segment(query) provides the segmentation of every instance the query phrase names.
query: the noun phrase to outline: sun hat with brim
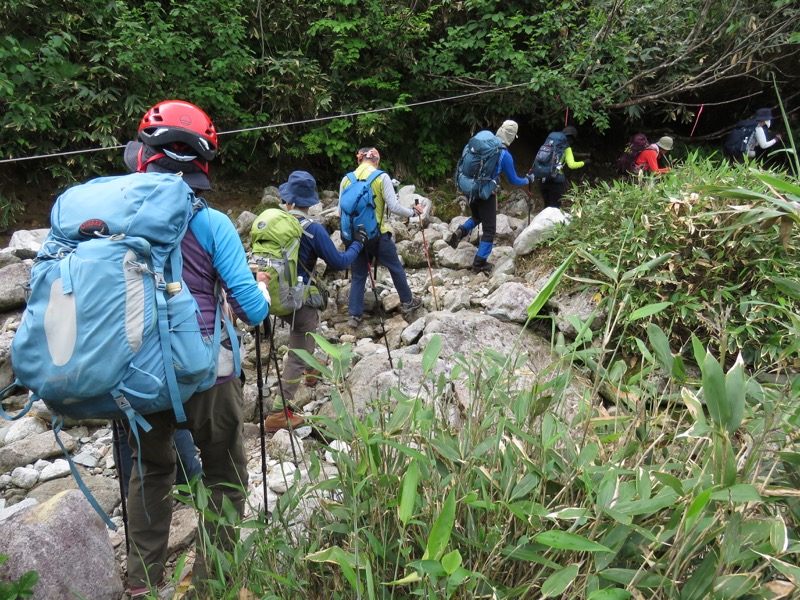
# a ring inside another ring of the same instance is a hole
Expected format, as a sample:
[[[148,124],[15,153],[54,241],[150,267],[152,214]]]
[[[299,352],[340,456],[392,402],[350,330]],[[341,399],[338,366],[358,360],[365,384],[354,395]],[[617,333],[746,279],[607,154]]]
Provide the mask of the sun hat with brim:
[[[173,159],[165,155],[150,162],[148,160],[161,153],[160,149],[152,147],[137,141],[127,142],[124,152],[124,163],[131,172],[140,172],[140,165],[146,165],[144,172],[171,173],[180,174],[187,185],[195,190],[205,191],[213,189],[206,173],[194,162],[184,162]],[[203,159],[197,159],[204,164]]]
[[[505,120],[497,131],[495,135],[502,140],[505,146],[509,146],[516,139],[518,130],[518,124],[512,120]]]
[[[313,206],[319,203],[319,197],[316,190],[316,182],[314,178],[310,173],[303,171],[294,171],[290,175],[287,181],[279,186],[279,191],[282,198],[287,204],[292,204],[298,207],[304,208]]]
[[[562,131],[563,134],[567,136],[572,136],[573,138],[577,138],[577,129],[573,126],[566,126]]]
[[[770,108],[761,108],[756,111],[755,116],[756,121],[763,121],[772,120],[773,116]]]
[[[672,150],[673,146],[673,139],[668,136],[662,136],[656,143],[657,146],[667,151]]]

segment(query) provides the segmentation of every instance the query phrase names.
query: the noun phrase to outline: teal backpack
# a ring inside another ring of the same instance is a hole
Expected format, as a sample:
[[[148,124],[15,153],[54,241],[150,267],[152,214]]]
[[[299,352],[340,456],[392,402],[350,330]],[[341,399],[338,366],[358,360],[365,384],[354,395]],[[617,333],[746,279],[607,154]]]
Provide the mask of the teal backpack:
[[[470,203],[479,200],[486,200],[494,193],[498,183],[500,169],[498,165],[500,154],[503,148],[502,140],[489,131],[485,130],[477,133],[468,141],[457,164],[455,175],[455,181],[459,190],[464,193]]]
[[[126,420],[138,442],[138,430],[151,430],[145,415],[172,409],[178,423],[186,419],[182,404],[196,392],[211,388],[217,380],[217,356],[221,332],[219,303],[211,337],[203,334],[198,321],[199,307],[182,278],[182,259],[180,244],[192,218],[200,218],[206,203],[196,197],[179,175],[159,173],[136,173],[122,176],[98,178],[68,189],[56,200],[51,213],[51,229],[38,254],[31,271],[29,300],[11,347],[11,360],[16,380],[0,393],[3,397],[14,387],[23,386],[32,391],[27,406],[15,418],[23,417],[35,400],[42,399],[54,415],[53,428],[57,438],[65,416],[77,419]],[[100,515],[106,517],[85,489],[70,460],[75,477]],[[230,321],[225,321],[230,335],[234,335]]]

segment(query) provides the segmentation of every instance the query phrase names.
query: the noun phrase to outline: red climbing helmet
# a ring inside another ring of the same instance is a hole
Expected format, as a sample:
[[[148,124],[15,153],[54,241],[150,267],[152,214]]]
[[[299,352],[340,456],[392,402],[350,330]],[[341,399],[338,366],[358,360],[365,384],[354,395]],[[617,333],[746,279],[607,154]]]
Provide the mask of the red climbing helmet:
[[[208,115],[201,109],[193,104],[179,100],[168,100],[159,103],[149,109],[142,119],[139,128],[139,139],[150,147],[169,147],[173,150],[180,150],[182,145],[186,145],[199,154],[203,160],[208,161],[215,159],[218,148],[218,139],[215,127]]]

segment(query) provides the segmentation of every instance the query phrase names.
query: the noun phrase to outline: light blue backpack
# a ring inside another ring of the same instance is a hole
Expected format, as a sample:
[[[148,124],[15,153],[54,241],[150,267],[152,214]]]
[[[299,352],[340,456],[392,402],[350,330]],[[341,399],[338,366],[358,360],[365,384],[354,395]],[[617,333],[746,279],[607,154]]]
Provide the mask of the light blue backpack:
[[[36,399],[42,399],[56,416],[52,427],[58,433],[64,416],[80,419],[126,419],[138,440],[138,429],[151,430],[144,415],[172,409],[178,422],[185,421],[183,403],[194,393],[212,387],[217,377],[217,359],[221,330],[219,304],[215,321],[208,329],[213,335],[204,336],[198,323],[199,307],[182,278],[181,243],[192,217],[206,206],[177,174],[136,173],[122,176],[99,178],[70,188],[57,199],[51,213],[51,229],[32,267],[28,303],[11,348],[11,360],[16,380],[2,395],[15,386],[24,386],[32,391],[28,405],[16,418],[22,417]]]

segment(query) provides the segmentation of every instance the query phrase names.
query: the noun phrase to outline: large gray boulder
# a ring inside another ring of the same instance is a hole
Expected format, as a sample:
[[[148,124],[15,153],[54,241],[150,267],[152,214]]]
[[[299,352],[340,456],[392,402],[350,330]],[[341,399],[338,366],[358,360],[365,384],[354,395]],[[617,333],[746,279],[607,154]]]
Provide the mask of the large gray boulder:
[[[0,554],[8,555],[9,559],[0,568],[0,580],[15,580],[28,571],[37,571],[40,580],[35,587],[34,598],[38,600],[62,600],[66,598],[90,598],[94,600],[119,600],[123,592],[123,586],[116,566],[114,550],[104,524],[79,491],[67,491],[54,496],[46,502],[18,512],[0,522]]]

